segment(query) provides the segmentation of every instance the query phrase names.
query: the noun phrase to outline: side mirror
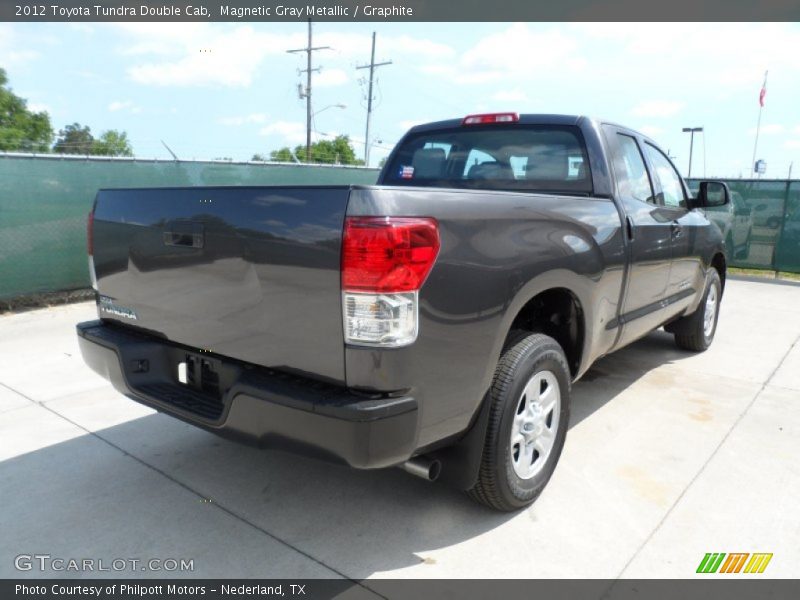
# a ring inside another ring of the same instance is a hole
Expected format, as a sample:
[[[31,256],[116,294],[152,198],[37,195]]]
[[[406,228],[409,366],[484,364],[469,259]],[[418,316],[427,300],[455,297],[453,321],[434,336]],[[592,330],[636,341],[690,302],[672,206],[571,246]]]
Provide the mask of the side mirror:
[[[730,191],[726,183],[718,181],[700,181],[698,194],[692,203],[694,207],[708,208],[724,206],[730,203]]]

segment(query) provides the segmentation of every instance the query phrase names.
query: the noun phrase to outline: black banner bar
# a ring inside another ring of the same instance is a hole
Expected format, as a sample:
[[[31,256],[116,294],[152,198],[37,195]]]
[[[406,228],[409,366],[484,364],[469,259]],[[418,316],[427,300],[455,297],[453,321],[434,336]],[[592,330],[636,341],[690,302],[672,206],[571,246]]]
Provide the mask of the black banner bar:
[[[485,599],[524,600],[543,598],[550,600],[706,600],[723,597],[727,600],[794,599],[800,597],[800,581],[717,576],[712,574],[707,579],[675,580],[421,580],[372,579],[360,581],[340,580],[191,580],[183,579],[161,580],[66,579],[54,580],[0,580],[0,597],[4,600],[173,600],[182,599],[227,600],[241,598],[265,600],[275,598],[298,600],[355,600],[384,598],[388,600],[457,598],[461,600]]]
[[[433,22],[580,21],[707,21],[711,22],[800,21],[800,0],[604,0],[307,0],[37,0],[0,0],[0,21],[34,22],[183,21],[267,22],[326,21],[408,22],[421,21]]]

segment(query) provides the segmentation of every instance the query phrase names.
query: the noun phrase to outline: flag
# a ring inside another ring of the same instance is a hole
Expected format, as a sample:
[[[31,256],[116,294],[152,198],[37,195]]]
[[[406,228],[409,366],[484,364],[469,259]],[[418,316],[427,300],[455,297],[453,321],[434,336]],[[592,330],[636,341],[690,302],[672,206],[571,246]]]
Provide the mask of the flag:
[[[759,103],[761,107],[764,107],[765,103],[765,98],[767,90],[766,91],[767,77],[767,73],[769,72],[765,72],[765,78],[760,91],[759,98]]]

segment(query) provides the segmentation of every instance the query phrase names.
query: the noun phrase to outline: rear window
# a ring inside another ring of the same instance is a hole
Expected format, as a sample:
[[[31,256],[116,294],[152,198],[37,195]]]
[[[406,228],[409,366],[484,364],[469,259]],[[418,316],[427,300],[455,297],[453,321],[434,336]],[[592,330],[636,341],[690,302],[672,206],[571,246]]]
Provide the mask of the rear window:
[[[550,126],[488,126],[484,125],[416,133],[406,138],[385,172],[384,183],[395,185],[454,187],[579,194],[589,194],[592,190],[590,170],[582,136],[576,127]]]

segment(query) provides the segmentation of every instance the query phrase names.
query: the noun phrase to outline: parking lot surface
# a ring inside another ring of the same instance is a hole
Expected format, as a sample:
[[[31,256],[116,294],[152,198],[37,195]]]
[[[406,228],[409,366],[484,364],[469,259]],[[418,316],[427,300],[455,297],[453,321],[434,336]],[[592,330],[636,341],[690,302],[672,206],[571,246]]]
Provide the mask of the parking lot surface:
[[[761,577],[795,578],[800,575],[800,321],[800,286],[728,281],[716,339],[710,351],[696,355],[677,350],[670,335],[660,331],[598,362],[574,388],[571,425],[562,459],[547,489],[531,508],[515,514],[499,514],[474,504],[460,493],[413,477],[397,469],[364,473],[282,453],[237,445],[127,400],[82,364],[73,324],[96,317],[93,302],[0,316],[0,577],[84,576],[324,578],[691,578],[706,552],[767,552],[775,555]],[[194,571],[63,572],[15,569],[16,556],[35,553],[70,559],[192,559]]]

